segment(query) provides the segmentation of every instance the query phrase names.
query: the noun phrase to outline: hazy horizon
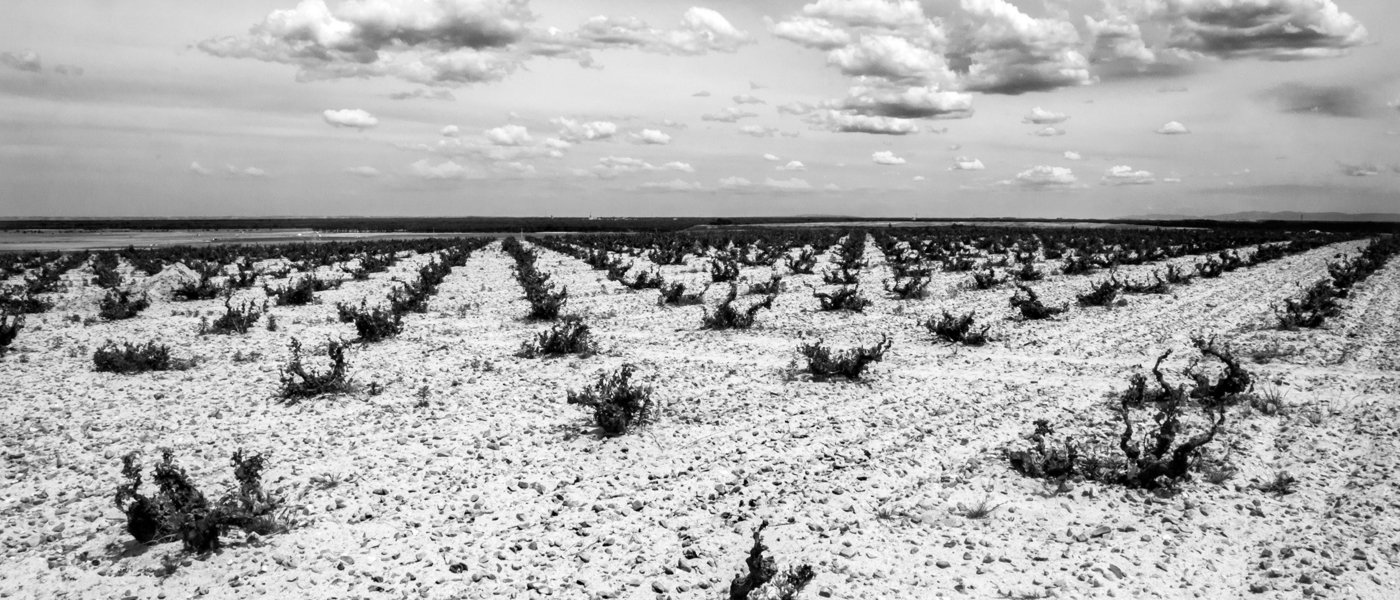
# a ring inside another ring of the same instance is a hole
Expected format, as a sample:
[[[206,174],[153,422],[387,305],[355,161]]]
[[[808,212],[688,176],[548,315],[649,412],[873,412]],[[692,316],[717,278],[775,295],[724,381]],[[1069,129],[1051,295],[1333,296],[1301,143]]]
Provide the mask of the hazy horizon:
[[[1215,215],[1246,211],[1383,213],[1400,206],[1400,63],[1394,60],[1400,5],[1382,0],[847,0],[718,2],[510,0],[263,0],[235,3],[166,0],[46,2],[19,0],[0,29],[0,217],[588,216],[779,216],[1112,218],[1148,214]]]

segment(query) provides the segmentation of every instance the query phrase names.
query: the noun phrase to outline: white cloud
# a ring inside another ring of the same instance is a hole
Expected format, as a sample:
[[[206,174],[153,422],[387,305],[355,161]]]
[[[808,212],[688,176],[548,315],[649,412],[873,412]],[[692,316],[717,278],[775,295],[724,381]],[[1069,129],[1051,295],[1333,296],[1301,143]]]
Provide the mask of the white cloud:
[[[450,101],[455,100],[455,95],[448,90],[444,89],[417,88],[409,92],[397,92],[389,94],[389,98],[394,100],[425,99],[445,101]]]
[[[940,55],[903,37],[891,35],[867,35],[850,45],[830,51],[827,57],[828,64],[837,67],[844,75],[860,77],[876,77],[894,81],[934,82],[939,81],[952,81],[955,77]]]
[[[498,163],[495,167],[496,170],[524,176],[528,175],[532,175],[536,173],[536,169],[534,165],[522,162],[515,161],[511,162]]]
[[[725,188],[737,188],[748,187],[752,185],[751,181],[745,178],[735,176],[737,177],[728,177],[720,179],[719,182],[720,187]]]
[[[262,178],[270,176],[268,172],[260,168],[254,166],[250,166],[241,168],[227,163],[225,167],[227,174],[237,177]]]
[[[799,161],[794,160],[775,168],[778,170],[783,171],[805,171],[806,169],[805,165]]]
[[[1034,132],[1033,135],[1044,137],[1053,137],[1065,135],[1065,130],[1052,126],[1048,126]]]
[[[1140,26],[1126,15],[1115,12],[1100,20],[1091,15],[1085,17],[1086,26],[1092,40],[1090,57],[1093,62],[1104,63],[1123,61],[1133,64],[1143,65],[1155,63],[1158,57],[1145,44]]]
[[[778,114],[806,115],[814,110],[816,106],[805,102],[796,101],[782,104],[777,107]]]
[[[950,52],[950,56],[969,65],[960,78],[965,89],[989,93],[1015,94],[1093,83],[1095,79],[1090,72],[1088,60],[1080,53],[1081,41],[1073,24],[1057,17],[1033,18],[1005,0],[959,0],[964,15],[971,23]]]
[[[912,181],[919,182],[921,182],[926,181],[926,177],[921,175],[917,175],[912,178]]]
[[[40,55],[33,50],[28,49],[18,52],[6,52],[0,53],[0,62],[12,68],[23,71],[32,72],[38,72],[42,70],[42,61]]]
[[[557,138],[552,137],[546,139],[543,143],[544,146],[551,149],[559,151],[570,148],[574,145],[567,141]]]
[[[702,115],[701,120],[708,121],[733,123],[745,118],[758,117],[756,113],[749,112],[738,107],[726,107],[717,112]]]
[[[213,171],[201,165],[199,162],[195,161],[189,165],[189,170],[194,173],[201,175],[208,176],[213,174]]]
[[[635,143],[654,145],[664,145],[669,144],[672,138],[671,136],[659,130],[651,129],[643,129],[642,131],[629,134],[629,138]]]
[[[1381,170],[1379,166],[1372,164],[1355,164],[1341,163],[1340,166],[1344,174],[1355,177],[1366,177],[1379,175]]]
[[[707,8],[691,7],[683,16],[680,26],[670,30],[659,30],[636,18],[618,18],[598,16],[586,20],[577,32],[566,33],[558,32],[546,41],[563,47],[577,50],[616,48],[633,48],[645,51],[666,54],[699,55],[710,51],[731,52],[754,41],[751,35],[736,28],[718,12]]]
[[[1171,121],[1166,123],[1156,130],[1156,133],[1169,135],[1184,134],[1190,133],[1190,130],[1183,124],[1177,121]]]
[[[1061,187],[1070,186],[1076,183],[1077,179],[1069,168],[1040,165],[1019,173],[1016,177],[1016,183],[1024,187],[1041,188]]]
[[[1152,173],[1144,170],[1134,170],[1132,167],[1124,165],[1110,167],[1105,173],[1101,181],[1105,185],[1141,185],[1154,183],[1156,180]]]
[[[1080,153],[1073,151],[1065,151],[1063,154],[1064,158],[1074,161],[1082,160],[1082,156]]]
[[[560,128],[558,132],[559,137],[572,142],[601,140],[610,138],[616,134],[618,130],[616,124],[608,121],[600,121],[582,122],[567,118],[559,117],[549,121]]]
[[[960,92],[944,91],[936,86],[911,87],[894,89],[857,86],[849,89],[847,96],[838,106],[859,115],[901,118],[966,118],[972,116],[972,95]]]
[[[779,157],[770,153],[763,154],[763,159],[769,161],[777,161],[781,160]]]
[[[533,140],[525,126],[511,124],[486,130],[482,133],[487,141],[496,146],[526,146],[531,144]]]
[[[1227,57],[1253,56],[1275,60],[1290,60],[1335,57],[1367,41],[1368,32],[1355,18],[1341,10],[1334,0],[1176,0],[1150,3],[1152,17],[1168,26],[1168,43],[1172,48],[1214,56]]]
[[[960,156],[954,159],[953,165],[949,170],[985,170],[985,165],[979,159]]]
[[[697,191],[703,189],[703,185],[696,181],[687,182],[681,179],[674,179],[674,180],[662,182],[648,182],[642,184],[638,187],[645,190],[666,191],[674,191],[678,192],[685,191]]]
[[[367,178],[375,178],[381,176],[381,172],[376,168],[369,166],[358,166],[344,169],[346,173]]]
[[[840,22],[848,26],[877,28],[896,30],[925,26],[927,22],[922,8],[917,0],[818,0],[803,7],[803,14],[808,17]]]
[[[450,160],[433,165],[426,158],[410,164],[410,169],[412,174],[425,179],[436,180],[463,179],[467,174],[467,169],[461,165]]]
[[[443,137],[447,137],[451,138],[460,135],[460,128],[455,125],[447,125],[439,132]]]
[[[689,173],[694,173],[695,169],[688,163],[675,161],[665,163],[658,168],[661,170],[671,170]]]
[[[732,101],[737,105],[754,104],[766,104],[765,101],[751,94],[740,94],[732,97]]]
[[[68,76],[81,76],[85,72],[83,68],[75,65],[58,64],[54,66],[53,70],[56,74]]]
[[[1164,183],[1181,183],[1182,179],[1178,177],[1166,177],[1161,180]]]
[[[757,137],[774,137],[781,132],[776,128],[767,127],[756,125],[745,125],[740,127],[738,131],[742,134]]]
[[[804,121],[816,127],[831,131],[891,135],[906,135],[919,132],[919,127],[913,120],[890,117],[863,115],[834,110],[818,110],[804,117]]]
[[[798,16],[779,22],[768,20],[769,30],[774,36],[814,49],[830,50],[851,44],[852,37],[847,31],[834,25],[825,19]]]
[[[692,94],[692,97],[709,97],[712,95],[711,92],[702,90]]]
[[[794,191],[801,190],[808,190],[812,188],[811,184],[804,179],[796,178],[792,178],[784,180],[781,179],[767,178],[764,183],[765,186],[773,189]]]
[[[1066,114],[1046,110],[1038,106],[1032,109],[1023,119],[1024,123],[1047,125],[1060,123],[1065,121],[1070,117]]]
[[[368,112],[360,109],[343,109],[339,110],[323,110],[323,118],[325,122],[335,127],[343,127],[359,129],[366,129],[374,127],[379,123],[378,119]]]
[[[886,165],[902,165],[908,162],[904,159],[897,156],[891,151],[877,151],[872,154],[872,160],[875,164]]]

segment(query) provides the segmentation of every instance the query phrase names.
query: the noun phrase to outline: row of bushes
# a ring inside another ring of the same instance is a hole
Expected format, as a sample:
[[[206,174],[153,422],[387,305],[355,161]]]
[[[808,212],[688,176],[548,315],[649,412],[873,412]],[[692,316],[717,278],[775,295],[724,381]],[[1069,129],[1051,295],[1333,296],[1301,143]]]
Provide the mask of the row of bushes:
[[[1340,299],[1348,297],[1355,286],[1383,267],[1396,252],[1400,252],[1400,237],[1386,236],[1372,241],[1355,258],[1343,256],[1327,265],[1329,277],[1318,280],[1306,288],[1298,296],[1285,299],[1274,307],[1278,328],[1288,330],[1321,327],[1327,320],[1341,315]]]
[[[536,267],[537,255],[534,251],[526,248],[515,237],[507,237],[502,240],[501,248],[515,261],[515,276],[524,291],[526,300],[531,304],[528,318],[538,320],[553,320],[559,316],[568,299],[567,286],[555,291],[553,284],[549,282],[550,275],[541,271]]]

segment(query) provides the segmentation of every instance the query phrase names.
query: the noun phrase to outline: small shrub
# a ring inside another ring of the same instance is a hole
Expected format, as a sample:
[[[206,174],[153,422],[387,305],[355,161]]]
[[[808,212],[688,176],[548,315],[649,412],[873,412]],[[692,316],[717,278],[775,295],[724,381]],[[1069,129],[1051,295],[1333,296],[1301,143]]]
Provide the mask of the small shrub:
[[[1298,298],[1287,298],[1282,305],[1276,305],[1274,309],[1279,329],[1294,330],[1301,328],[1317,328],[1322,326],[1326,319],[1335,317],[1341,313],[1341,307],[1337,300],[1338,294],[1329,281],[1324,279],[1316,282],[1311,286]]]
[[[1205,278],[1219,278],[1225,271],[1224,264],[1219,260],[1213,257],[1208,257],[1204,262],[1196,263],[1195,268],[1199,276]]]
[[[927,288],[931,279],[926,275],[919,276],[897,277],[892,283],[889,279],[883,282],[885,290],[901,300],[913,300],[927,298]]]
[[[302,346],[299,340],[293,338],[290,343],[290,356],[287,364],[280,370],[280,397],[287,403],[294,403],[302,399],[328,394],[349,392],[352,388],[352,383],[348,376],[348,366],[344,355],[346,344],[342,341],[329,341],[326,352],[332,363],[330,369],[322,372],[310,371],[303,365],[301,351]]]
[[[979,346],[985,344],[987,340],[987,335],[990,325],[984,325],[981,330],[973,330],[975,311],[956,317],[944,310],[941,318],[931,317],[924,322],[925,328],[944,341],[970,346]]]
[[[817,261],[817,255],[814,249],[808,248],[802,248],[796,257],[790,256],[785,257],[784,261],[788,269],[794,273],[801,274],[813,274]]]
[[[1094,284],[1088,292],[1083,294],[1077,294],[1078,305],[1087,307],[1094,306],[1100,306],[1108,308],[1112,308],[1114,301],[1119,297],[1119,284],[1111,278]]]
[[[4,308],[0,308],[0,357],[3,357],[17,337],[18,333],[24,324],[24,316],[22,313],[12,312]]]
[[[731,582],[729,590],[729,600],[795,600],[802,591],[815,577],[815,571],[810,565],[804,564],[781,572],[777,569],[775,559],[766,555],[768,549],[762,544],[761,536],[768,523],[765,519],[753,533],[754,542],[745,563],[747,572],[736,576]]]
[[[151,342],[141,345],[124,342],[121,347],[109,340],[96,350],[93,357],[95,371],[125,374],[131,374],[152,371],[184,370],[193,366],[192,362],[179,360],[172,358],[169,347]]]
[[[551,287],[543,289],[537,288],[526,296],[531,306],[528,318],[535,320],[551,320],[557,318],[559,314],[567,303],[568,299],[567,286],[556,291]]]
[[[110,288],[99,302],[99,316],[104,319],[110,321],[129,319],[134,317],[151,305],[147,294],[143,293],[138,296],[130,291]]]
[[[1044,273],[1036,268],[1032,262],[1024,262],[1020,269],[1016,270],[1014,274],[1017,280],[1023,282],[1039,281],[1044,278]]]
[[[1018,292],[1011,297],[1010,302],[1011,306],[1019,310],[1025,319],[1036,320],[1046,319],[1065,312],[1068,307],[1054,307],[1043,304],[1034,290],[1027,286],[1018,284]]]
[[[984,290],[993,288],[1007,281],[1006,277],[998,277],[996,273],[995,269],[989,268],[984,271],[978,271],[973,273],[973,287],[979,290]]]
[[[269,297],[273,298],[277,306],[284,306],[289,305],[298,306],[311,304],[314,300],[317,280],[313,277],[306,276],[300,278],[289,284],[276,289],[264,285],[264,291]]]
[[[260,307],[253,300],[248,300],[236,306],[232,302],[232,297],[226,297],[224,302],[225,312],[206,327],[202,325],[200,333],[204,333],[227,335],[236,333],[245,334],[267,309],[266,300]]]
[[[750,283],[747,288],[746,295],[776,295],[782,291],[782,276],[776,273],[772,273],[768,281]]]
[[[379,306],[368,308],[367,301],[363,300],[358,307],[350,306],[347,310],[337,306],[343,316],[348,313],[356,329],[360,341],[369,343],[383,340],[397,335],[403,330],[402,313]]]
[[[549,329],[538,333],[533,340],[524,342],[517,356],[528,358],[569,354],[577,354],[584,357],[597,353],[597,346],[592,338],[589,326],[579,316],[569,316],[563,318]]]
[[[1287,471],[1279,471],[1269,480],[1256,486],[1260,490],[1266,493],[1278,495],[1288,495],[1296,492],[1297,479]]]
[[[712,283],[729,282],[736,281],[740,273],[738,262],[731,257],[725,256],[711,259],[709,269]]]
[[[1171,290],[1168,282],[1164,280],[1159,272],[1153,271],[1153,281],[1144,280],[1142,283],[1131,281],[1121,284],[1122,291],[1125,293],[1140,294],[1166,294]]]
[[[747,329],[752,327],[759,310],[771,308],[773,302],[776,298],[776,294],[771,294],[745,308],[741,309],[735,306],[735,301],[737,297],[737,286],[731,284],[730,289],[725,298],[713,309],[706,308],[702,321],[702,328],[709,329]]]
[[[859,283],[859,271],[843,267],[838,268],[824,271],[822,275],[823,282],[829,285],[849,285]]]
[[[151,475],[159,490],[153,498],[140,493],[142,479],[138,453],[130,453],[122,458],[122,475],[127,481],[116,488],[115,504],[127,517],[126,530],[138,542],[147,544],[181,540],[185,551],[203,553],[218,549],[221,544],[220,538],[233,528],[263,535],[283,532],[288,528],[276,514],[280,503],[262,489],[261,476],[266,467],[265,457],[261,454],[245,455],[241,449],[233,454],[232,463],[238,488],[215,502],[210,502],[190,480],[184,469],[173,463],[173,451],[162,450],[162,461],[155,466]]]
[[[623,279],[618,280],[621,284],[630,289],[636,290],[651,289],[660,289],[664,283],[662,276],[658,272],[647,270],[643,270],[638,272],[634,278],[630,281]]]
[[[887,336],[882,336],[881,341],[869,347],[857,347],[836,351],[824,345],[822,340],[809,344],[800,345],[797,352],[807,359],[807,370],[818,380],[824,380],[836,377],[842,377],[848,380],[857,380],[870,363],[881,361],[885,353],[891,347],[892,343]]]
[[[190,301],[214,299],[226,290],[226,286],[213,284],[210,273],[206,272],[196,281],[189,281],[183,282],[172,290],[172,298],[178,301]]]
[[[1193,275],[1174,264],[1168,264],[1165,268],[1165,273],[1162,278],[1168,283],[1174,285],[1188,285],[1194,277]]]
[[[853,286],[843,286],[830,293],[818,292],[813,289],[813,296],[819,300],[820,310],[825,311],[846,310],[856,312],[863,312],[872,302],[859,294],[859,285]]]
[[[266,323],[266,327],[267,331],[272,332],[278,331],[279,327],[275,315],[269,314]]]
[[[970,257],[952,257],[942,260],[942,269],[946,272],[965,272],[972,271],[976,266],[976,261]]]
[[[1089,259],[1089,257],[1082,255],[1076,255],[1065,259],[1060,271],[1066,275],[1088,274],[1094,271],[1096,267]]]
[[[652,388],[648,386],[633,385],[630,380],[636,368],[630,364],[625,364],[612,373],[600,373],[594,384],[577,391],[570,390],[567,395],[567,403],[581,405],[592,410],[595,423],[608,435],[613,436],[624,434],[632,427],[648,423],[652,418],[654,404],[651,398]]]
[[[709,284],[698,292],[686,294],[686,284],[682,282],[674,282],[668,284],[664,284],[660,289],[659,305],[686,306],[703,304],[705,292],[709,289]]]
[[[119,265],[119,259],[116,253],[110,252],[102,252],[94,255],[91,264],[94,275],[93,284],[106,289],[116,289],[122,285],[123,280],[117,269]]]

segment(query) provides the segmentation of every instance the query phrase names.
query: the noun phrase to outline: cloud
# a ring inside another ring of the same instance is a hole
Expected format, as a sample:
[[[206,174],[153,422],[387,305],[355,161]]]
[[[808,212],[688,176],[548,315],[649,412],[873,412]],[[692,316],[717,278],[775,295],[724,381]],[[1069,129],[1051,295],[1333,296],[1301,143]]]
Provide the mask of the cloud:
[[[804,121],[818,128],[839,132],[864,133],[890,135],[906,135],[920,132],[919,126],[911,120],[891,117],[862,115],[836,110],[818,110],[804,117]]]
[[[1073,175],[1072,170],[1068,168],[1039,165],[1017,174],[1015,182],[1006,182],[1029,188],[1050,188],[1071,186],[1077,182],[1077,178]]]
[[[23,71],[32,72],[40,72],[42,69],[42,63],[40,55],[36,52],[32,50],[27,49],[17,52],[6,52],[0,53],[0,62],[12,68]]]
[[[748,187],[752,185],[751,181],[745,178],[736,176],[734,177],[726,177],[719,180],[719,186],[722,188],[739,188]]]
[[[515,161],[496,164],[493,168],[497,171],[524,176],[528,175],[532,175],[536,173],[536,169],[534,165],[522,162]]]
[[[1273,60],[1292,60],[1333,57],[1343,54],[1350,48],[1366,43],[1368,32],[1354,17],[1341,11],[1334,0],[1175,0],[1157,3],[1152,16],[1167,27],[1169,47],[1225,58],[1249,56]]]
[[[1082,156],[1080,153],[1073,151],[1065,151],[1063,154],[1064,158],[1075,161],[1082,160]]]
[[[953,43],[947,55],[965,90],[1001,94],[1016,94],[1094,83],[1088,61],[1079,51],[1082,45],[1078,32],[1070,22],[1056,18],[1033,18],[1005,0],[960,0],[960,5],[970,24]]]
[[[985,170],[985,165],[979,159],[960,156],[954,159],[953,165],[949,170],[955,170],[976,171]]]
[[[635,143],[654,145],[664,145],[669,144],[672,138],[671,136],[659,130],[651,129],[644,129],[639,132],[629,133],[629,139]]]
[[[891,151],[877,151],[872,154],[872,160],[875,164],[884,165],[902,165],[906,163],[906,160],[897,156]]]
[[[912,87],[900,89],[859,87],[849,88],[846,98],[839,103],[839,107],[858,115],[900,118],[966,118],[972,116],[972,96],[966,93],[943,91],[935,86]]]
[[[751,94],[740,94],[732,97],[733,102],[738,105],[753,104],[765,104],[767,102]]]
[[[1187,134],[1191,132],[1185,125],[1177,121],[1171,121],[1164,124],[1156,130],[1156,133],[1161,134],[1170,135]]]
[[[711,113],[702,115],[701,120],[708,121],[733,123],[745,118],[758,117],[756,113],[749,112],[737,107],[727,107],[715,113]]]
[[[806,169],[805,165],[799,161],[794,160],[775,168],[778,170],[783,171],[805,171]]]
[[[1120,13],[1107,15],[1102,21],[1090,15],[1085,17],[1086,24],[1092,43],[1090,58],[1093,63],[1124,63],[1142,65],[1156,63],[1157,55],[1145,45],[1140,26],[1129,17]]]
[[[766,153],[761,157],[765,160],[770,161],[780,161],[781,159],[777,156],[770,153]]]
[[[460,135],[460,128],[455,125],[446,125],[440,132],[441,136],[450,138],[454,138]]]
[[[1132,167],[1124,165],[1110,167],[1105,173],[1101,181],[1103,185],[1142,185],[1155,183],[1156,180],[1151,172],[1143,170],[1134,170]]]
[[[1062,129],[1051,126],[1047,126],[1036,131],[1032,134],[1041,137],[1053,137],[1065,135],[1066,131]]]
[[[381,176],[381,172],[376,168],[369,166],[360,166],[356,167],[350,167],[343,170],[348,174],[355,175],[360,177],[371,178],[376,178]]]
[[[754,41],[751,35],[736,28],[717,11],[700,7],[692,7],[685,12],[679,27],[669,30],[654,29],[638,18],[613,18],[602,16],[587,19],[577,32],[564,36],[566,43],[583,49],[634,48],[646,51],[667,54],[698,55],[712,51],[733,52]]]
[[[588,174],[605,179],[611,179],[623,174],[656,171],[675,171],[689,173],[695,173],[694,167],[688,163],[675,161],[665,163],[658,167],[644,160],[630,157],[607,156],[599,159],[598,164],[588,170],[580,172],[583,174]]]
[[[1348,176],[1361,177],[1375,176],[1380,174],[1381,168],[1373,164],[1355,164],[1339,163],[1342,172]]]
[[[1046,110],[1038,106],[1032,109],[1023,119],[1023,123],[1038,124],[1044,125],[1061,123],[1069,119],[1069,116],[1065,114]]]
[[[374,127],[379,123],[378,119],[368,112],[360,109],[343,109],[339,110],[323,110],[323,120],[334,127],[343,127],[363,130]]]
[[[422,178],[432,180],[442,180],[463,179],[467,174],[467,169],[461,165],[450,160],[433,165],[426,158],[410,164],[411,173]]]
[[[68,76],[82,76],[85,72],[84,68],[74,65],[59,64],[54,66],[53,70],[56,74]]]
[[[410,92],[397,92],[389,94],[389,98],[394,100],[425,99],[447,101],[455,100],[455,96],[449,90],[443,89],[418,88]]]
[[[816,106],[805,102],[795,101],[776,106],[778,114],[788,114],[801,116],[809,113],[816,109]]]
[[[902,81],[923,83],[952,80],[953,76],[942,56],[905,38],[892,35],[867,35],[850,45],[830,51],[827,58],[828,64],[837,67],[844,75],[856,77],[876,77],[898,82]]]
[[[776,128],[767,127],[756,125],[744,125],[739,128],[740,134],[749,135],[755,137],[774,137],[781,131]]]
[[[703,185],[696,181],[687,182],[681,179],[674,179],[674,180],[663,182],[649,182],[641,184],[639,188],[645,190],[682,192],[683,191],[697,191],[703,189]]]
[[[190,163],[189,170],[194,173],[199,175],[208,176],[213,174],[213,171],[201,165],[199,162],[195,161]]]
[[[838,22],[848,27],[881,29],[891,31],[912,32],[935,25],[927,20],[920,4],[917,0],[818,0],[804,6],[802,10],[804,16],[829,22]]]
[[[711,92],[702,90],[692,94],[692,97],[709,97],[712,95]]]
[[[503,126],[486,130],[482,134],[490,144],[498,146],[526,146],[531,144],[533,140],[526,127],[512,124],[508,124]]]
[[[658,168],[661,170],[668,170],[679,171],[689,173],[694,173],[695,169],[688,163],[675,161],[665,163]]]
[[[1282,112],[1291,113],[1317,114],[1340,117],[1357,118],[1368,116],[1374,106],[1373,101],[1368,92],[1360,87],[1344,86],[1317,86],[1295,82],[1290,82],[1268,89],[1257,96],[1272,103]]]
[[[784,180],[771,178],[766,178],[764,184],[765,186],[770,188],[789,191],[810,190],[812,187],[810,183],[803,179],[797,178],[792,178]]]
[[[912,181],[919,182],[921,182],[926,181],[926,177],[921,175],[917,175],[912,178]]]
[[[269,173],[262,169],[254,166],[240,168],[230,164],[226,164],[225,167],[227,174],[237,177],[260,178],[270,177]]]
[[[769,31],[775,36],[809,48],[821,50],[830,50],[848,45],[852,40],[852,34],[824,19],[798,16],[779,22],[768,21]]]
[[[559,117],[549,121],[560,128],[558,134],[561,139],[574,142],[583,141],[593,141],[611,138],[617,133],[618,129],[615,123],[603,121],[579,122],[569,118]]]

